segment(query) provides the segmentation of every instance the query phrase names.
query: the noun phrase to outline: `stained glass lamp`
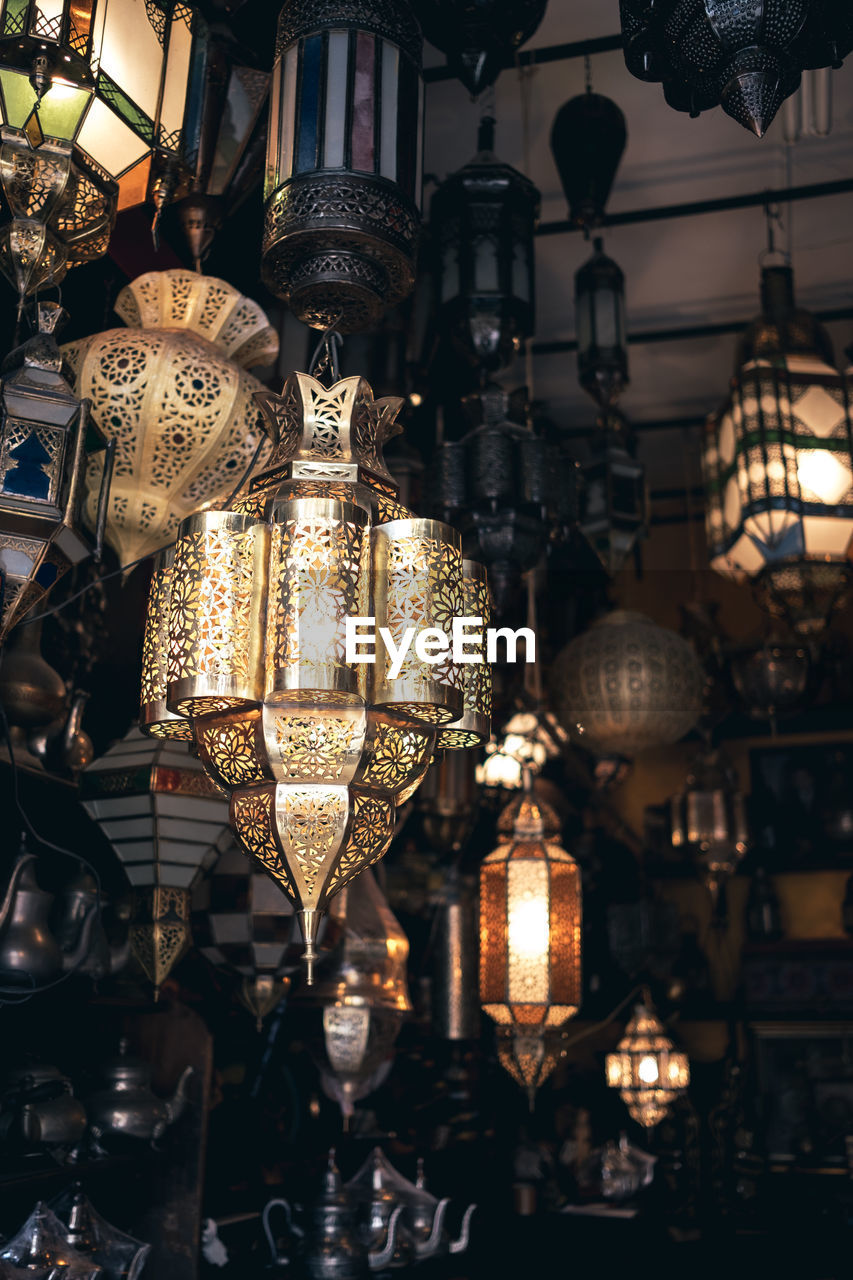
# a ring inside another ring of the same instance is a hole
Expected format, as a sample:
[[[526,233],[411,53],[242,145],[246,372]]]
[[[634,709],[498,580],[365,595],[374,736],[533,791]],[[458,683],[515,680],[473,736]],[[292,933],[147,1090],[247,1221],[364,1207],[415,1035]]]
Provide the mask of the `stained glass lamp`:
[[[116,210],[139,203],[151,196],[159,206],[182,191],[198,146],[200,94],[205,75],[206,27],[191,5],[179,0],[5,0],[0,5],[0,124],[0,179],[6,206],[0,230],[0,268],[21,296],[62,279],[68,267],[105,254]]]
[[[83,771],[80,783],[83,808],[98,823],[123,864],[133,890],[134,902],[130,928],[132,951],[155,988],[155,997],[169,972],[190,946],[190,899],[192,887],[205,868],[211,866],[228,840],[228,804],[186,744],[146,738],[135,728]]]
[[[849,574],[848,550],[853,536],[853,427],[847,382],[834,366],[830,339],[812,315],[794,306],[793,275],[788,266],[771,266],[762,269],[762,314],[750,327],[741,344],[728,401],[706,424],[703,457],[706,498],[706,528],[713,569],[737,581],[752,580],[759,604],[773,615],[786,617],[800,635],[813,635],[824,628],[829,614],[845,595]]]
[[[90,418],[88,401],[78,399],[64,376],[62,357],[53,335],[65,314],[54,302],[38,304],[39,332],[9,354],[2,364],[0,384],[0,641],[44,596],[67,570],[99,550],[109,491],[112,457],[102,465],[99,480],[92,488],[92,534],[82,524],[87,473],[95,470],[97,453],[103,453],[106,441]]]
[[[485,1012],[515,1041],[506,1047],[507,1061],[516,1064],[511,1072],[528,1091],[532,1106],[536,1088],[543,1078],[542,1065],[550,1050],[548,1035],[577,1013],[581,1000],[581,885],[578,864],[555,842],[545,838],[543,816],[531,791],[521,806],[515,818],[512,841],[501,844],[485,858],[480,871],[480,1001]]]
[[[672,1102],[686,1090],[690,1081],[689,1061],[686,1054],[675,1050],[649,1001],[638,1004],[615,1053],[606,1056],[606,1076],[608,1085],[618,1089],[633,1119],[645,1127],[654,1127],[665,1116]]]

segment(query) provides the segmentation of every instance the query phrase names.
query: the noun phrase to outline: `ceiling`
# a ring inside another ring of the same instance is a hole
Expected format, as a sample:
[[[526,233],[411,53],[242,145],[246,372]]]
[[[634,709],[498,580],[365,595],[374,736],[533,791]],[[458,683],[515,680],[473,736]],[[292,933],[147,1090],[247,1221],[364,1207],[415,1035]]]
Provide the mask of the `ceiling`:
[[[718,109],[693,119],[666,106],[660,86],[633,79],[619,50],[592,55],[592,87],[616,101],[627,119],[628,142],[608,205],[609,213],[850,178],[853,143],[853,64],[832,73],[833,121],[829,137],[806,137],[786,146],[780,115],[761,142]],[[625,272],[629,333],[639,335],[646,331],[747,320],[758,310],[758,257],[766,243],[764,211],[759,207],[620,226],[605,233],[605,248]],[[527,174],[542,191],[542,223],[566,219],[566,204],[549,146],[551,124],[560,105],[584,89],[584,59],[579,57],[501,73],[496,88],[497,154]],[[720,402],[732,369],[735,337],[729,336],[631,345],[631,384],[622,401],[627,416],[638,425],[706,414]],[[853,193],[849,194],[802,201],[783,207],[783,243],[791,246],[799,304],[818,311],[851,305],[853,269]],[[537,238],[537,342],[566,340],[574,337],[573,276],[592,249],[577,232]],[[425,172],[441,180],[472,157],[480,110],[457,80],[439,80],[427,86]],[[617,0],[551,0],[544,20],[524,50],[616,35],[620,29]],[[574,353],[533,356],[533,391],[560,425],[574,430],[593,425],[592,404],[577,383]],[[639,447],[653,490],[699,484],[697,431],[670,430],[640,431]],[[828,325],[838,357],[853,338],[853,322]],[[503,377],[510,388],[526,381],[523,360]],[[445,59],[428,45],[424,64],[435,67]]]

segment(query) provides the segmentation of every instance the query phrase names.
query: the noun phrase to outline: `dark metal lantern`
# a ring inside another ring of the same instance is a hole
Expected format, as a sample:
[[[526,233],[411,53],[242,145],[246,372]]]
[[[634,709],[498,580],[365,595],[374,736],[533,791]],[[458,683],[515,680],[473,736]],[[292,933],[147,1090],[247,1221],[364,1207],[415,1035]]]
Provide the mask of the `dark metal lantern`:
[[[481,124],[478,153],[472,161],[444,182],[432,199],[430,217],[434,243],[435,302],[439,325],[466,359],[490,373],[509,363],[522,341],[535,331],[535,277],[534,236],[541,198],[535,186],[513,167],[500,161],[493,152],[494,120],[487,119]]]
[[[653,5],[644,0],[619,0],[627,68],[640,79],[663,82],[665,98],[671,107],[694,115],[719,104],[734,119],[762,138],[784,100],[798,88],[802,70],[838,65],[853,47],[853,12],[847,0],[715,0],[661,0]]]
[[[547,0],[416,0],[417,14],[427,40],[446,55],[451,70],[475,97],[494,83],[501,69],[512,64],[514,54],[536,30],[543,18]]]
[[[108,497],[112,450],[89,417],[89,402],[78,400],[62,373],[62,357],[53,335],[65,314],[55,302],[38,304],[39,332],[10,353],[0,368],[0,598],[0,640],[40,600],[69,568],[99,551]],[[108,448],[100,488],[96,539],[82,528],[82,508],[91,453]]]
[[[551,134],[551,148],[569,207],[569,218],[574,225],[589,230],[602,224],[605,207],[627,140],[625,119],[619,107],[609,98],[590,91],[571,99],[562,106],[555,117]]]
[[[581,464],[580,511],[579,528],[596,553],[607,572],[612,575],[619,570],[639,539],[646,536],[648,524],[648,498],[643,464],[633,456],[633,444],[625,419],[614,410],[596,426],[596,437],[590,458]]]
[[[375,326],[385,308],[403,299],[413,290],[421,192],[423,88],[420,72],[422,39],[406,0],[346,0],[287,0],[281,11],[271,89],[265,191],[262,279],[271,291],[285,300],[301,321],[316,328],[354,332]]]
[[[613,404],[629,381],[625,310],[624,277],[618,265],[604,254],[602,239],[595,239],[593,256],[580,268],[575,277],[575,296],[578,374],[580,383],[598,404],[605,408]]]

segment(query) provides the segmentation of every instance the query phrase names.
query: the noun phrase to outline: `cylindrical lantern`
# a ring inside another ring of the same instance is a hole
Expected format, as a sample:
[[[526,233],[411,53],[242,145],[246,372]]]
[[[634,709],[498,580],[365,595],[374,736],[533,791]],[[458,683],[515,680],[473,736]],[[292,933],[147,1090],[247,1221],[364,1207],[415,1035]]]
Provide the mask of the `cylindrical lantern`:
[[[617,105],[610,99],[589,90],[565,102],[555,117],[551,133],[551,148],[568,204],[571,223],[588,231],[601,224],[610,190],[627,141],[625,118]]]
[[[552,671],[552,688],[558,717],[575,740],[597,754],[630,757],[649,747],[667,745],[680,739],[695,723],[701,712],[704,672],[691,646],[673,631],[657,626],[651,619],[630,611],[614,611],[598,620],[593,626],[570,642],[555,661]]]
[[[488,741],[492,706],[492,672],[486,656],[486,633],[491,623],[491,601],[486,566],[466,558],[462,563],[463,617],[470,620],[464,627],[464,649],[472,660],[464,664],[462,673],[463,711],[461,717],[449,725],[439,729],[436,742],[436,750],[457,749],[479,746]]]
[[[624,276],[618,265],[603,253],[603,241],[597,237],[594,242],[594,254],[577,272],[575,278],[575,299],[578,373],[580,383],[596,402],[605,408],[613,404],[629,382],[624,285]]]
[[[74,374],[77,393],[91,398],[93,418],[107,438],[116,441],[116,463],[105,536],[125,565],[172,542],[184,517],[220,505],[235,491],[256,457],[261,462],[268,452],[255,395],[263,387],[246,369],[275,360],[279,340],[260,307],[223,280],[177,269],[143,274],[120,291],[115,308],[128,328],[107,330],[61,348]],[[90,515],[96,500],[90,488],[88,503]]]
[[[557,844],[546,840],[541,812],[531,793],[516,815],[512,842],[500,844],[482,863],[480,877],[480,1000],[484,1010],[501,1027],[525,1036],[556,1029],[577,1012],[581,1001],[581,887],[579,865]]]
[[[481,126],[478,153],[472,161],[445,181],[433,197],[430,208],[430,224],[434,245],[434,278],[435,304],[439,324],[463,356],[481,369],[493,371],[509,363],[525,338],[531,336],[535,328],[535,279],[534,234],[540,206],[540,193],[527,178],[493,154],[494,120],[486,119]]]
[[[421,191],[423,87],[420,73],[422,37],[406,0],[379,8],[365,0],[338,0],[321,8],[307,0],[286,0],[280,13],[271,91],[265,186],[265,221],[262,260],[262,280],[308,326],[351,332],[374,327],[385,308],[405,298],[413,288]]]
[[[849,582],[848,550],[853,536],[853,420],[848,383],[832,364],[832,348],[828,336],[809,313],[795,308],[791,268],[773,265],[762,270],[763,313],[749,328],[738,351],[737,370],[726,405],[706,423],[703,465],[707,499],[706,528],[713,569],[738,581],[754,580],[758,602],[774,615],[787,617],[799,634],[810,635],[824,629],[829,612],[840,602]]]
[[[736,784],[731,767],[719,751],[709,751],[701,754],[692,766],[683,792],[671,799],[671,833],[673,846],[686,852],[692,857],[715,901],[721,886],[733,872],[747,850],[749,837],[744,799]]]
[[[165,556],[152,582],[143,652],[142,729],[160,738],[192,733],[204,770],[230,797],[230,823],[246,854],[257,859],[293,901],[304,934],[309,983],[321,917],[332,897],[386,852],[394,833],[396,811],[421,783],[441,727],[446,725],[462,739],[443,743],[446,750],[484,736],[487,680],[465,683],[465,664],[452,653],[455,625],[488,591],[479,565],[462,563],[457,532],[441,522],[419,520],[400,504],[380,451],[402,402],[392,398],[375,400],[365,380],[353,376],[328,387],[307,374],[288,377],[281,396],[259,395],[276,439],[274,452],[234,511],[202,511],[183,522],[171,565]],[[465,578],[473,584],[466,604]]]
[[[633,1119],[645,1127],[653,1127],[665,1116],[672,1102],[685,1091],[690,1081],[689,1061],[685,1053],[676,1051],[648,1000],[637,1006],[615,1053],[608,1054],[606,1060],[606,1076],[608,1085],[618,1089]]]
[[[579,497],[578,528],[596,553],[607,572],[612,576],[620,570],[639,539],[648,533],[648,497],[644,466],[635,456],[635,445],[626,420],[618,410],[612,407],[603,412],[596,425],[591,442],[590,455],[580,466],[582,480]]]
[[[81,773],[82,806],[100,826],[124,865],[135,896],[130,932],[132,950],[157,992],[172,968],[190,946],[190,892],[199,875],[216,859],[227,838],[228,813],[226,800],[184,743],[145,738],[136,727]]]
[[[435,1033],[443,1039],[455,1041],[477,1039],[480,1033],[480,1015],[477,998],[477,974],[478,958],[474,900],[455,870],[450,870],[443,886],[436,916],[435,937],[434,986],[432,998],[432,1017]]]

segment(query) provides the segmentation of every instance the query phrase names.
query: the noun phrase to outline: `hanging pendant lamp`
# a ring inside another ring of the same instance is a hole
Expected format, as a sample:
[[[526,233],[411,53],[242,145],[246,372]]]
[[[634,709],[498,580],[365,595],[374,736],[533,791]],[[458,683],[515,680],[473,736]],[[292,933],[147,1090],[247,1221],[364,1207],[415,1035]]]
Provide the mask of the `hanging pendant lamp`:
[[[649,999],[638,1004],[615,1053],[608,1054],[606,1060],[606,1079],[609,1086],[618,1089],[633,1119],[644,1127],[653,1127],[663,1119],[674,1100],[684,1093],[690,1081],[689,1061],[686,1053],[675,1051],[672,1040],[666,1035]]]
[[[533,35],[543,18],[547,0],[415,0],[416,11],[426,39],[446,55],[452,72],[475,97],[494,84],[502,68],[512,65],[515,52]]]
[[[616,102],[590,90],[567,101],[556,114],[551,133],[551,148],[568,204],[571,223],[587,232],[601,225],[604,219],[605,207],[627,140],[627,130],[624,116]]]
[[[460,728],[462,741],[446,740],[447,748],[469,745],[485,736],[490,690],[478,673],[483,664],[454,662],[450,644],[454,618],[465,616],[466,579],[480,577],[480,567],[463,564],[458,533],[447,525],[414,517],[396,501],[396,488],[381,458],[382,443],[395,432],[398,399],[375,400],[365,380],[353,376],[327,387],[307,374],[292,374],[280,395],[259,396],[277,442],[269,467],[253,480],[251,493],[238,510],[200,513],[182,523],[173,557],[164,557],[153,577],[143,651],[141,725],[154,736],[192,733],[204,768],[230,796],[231,827],[245,852],[259,860],[294,902],[305,935],[309,982],[320,918],[331,897],[386,852],[394,833],[395,809],[418,788],[440,732]],[[397,666],[378,629],[384,627],[399,646],[405,630],[441,632],[444,647],[413,646]],[[358,662],[347,644],[348,619],[371,619],[377,631],[370,662]],[[482,658],[484,635],[474,630],[469,652]]]

